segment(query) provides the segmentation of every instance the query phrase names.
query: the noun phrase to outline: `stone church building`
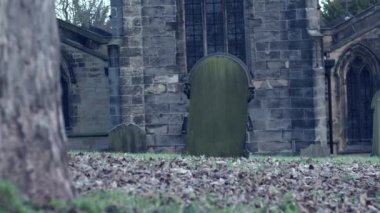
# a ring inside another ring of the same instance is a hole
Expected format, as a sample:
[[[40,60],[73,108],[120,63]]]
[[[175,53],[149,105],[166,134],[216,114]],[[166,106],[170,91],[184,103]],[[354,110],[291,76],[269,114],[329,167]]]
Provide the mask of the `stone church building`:
[[[85,29],[60,21],[62,59],[60,71],[63,93],[62,98],[65,123],[70,149],[107,150],[109,130],[120,124],[134,124],[146,132],[148,148],[158,152],[163,151],[180,152],[186,146],[186,123],[190,101],[185,92],[189,85],[188,77],[194,65],[201,59],[213,54],[226,54],[241,61],[251,79],[249,87],[254,88],[254,98],[249,102],[246,147],[251,153],[296,153],[312,144],[326,145],[333,153],[370,152],[372,128],[371,98],[380,85],[380,5],[374,6],[360,14],[334,26],[321,27],[319,6],[317,0],[111,0],[112,33],[108,33],[95,28]]]

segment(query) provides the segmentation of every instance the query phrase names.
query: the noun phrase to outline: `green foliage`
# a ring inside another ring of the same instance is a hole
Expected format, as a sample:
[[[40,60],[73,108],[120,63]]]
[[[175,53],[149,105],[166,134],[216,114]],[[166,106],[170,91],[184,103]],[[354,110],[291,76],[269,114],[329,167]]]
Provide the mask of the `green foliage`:
[[[224,56],[211,56],[200,63],[193,72],[191,78],[191,93],[189,114],[188,137],[188,143],[187,150],[189,154],[194,155],[218,156],[223,157],[227,156],[234,157],[243,155],[246,131],[247,111],[248,83],[247,77],[243,68],[236,62]]]
[[[109,17],[110,10],[110,6],[105,3],[109,1],[101,0],[55,0],[55,7],[57,19],[58,18],[71,23],[78,26],[85,27],[94,26],[108,31],[111,29],[111,25]]]
[[[146,151],[146,137],[145,132],[140,129],[139,127],[132,125],[126,125],[122,124],[124,125],[120,125],[114,129],[109,133],[110,145],[110,147],[111,151],[120,152],[129,152],[133,153],[144,152]]]
[[[8,181],[0,181],[0,213],[30,213],[35,212],[27,206],[25,200],[22,199],[21,195],[17,189],[15,185]]]
[[[377,191],[375,194],[375,198],[380,201],[380,191]]]
[[[326,0],[322,1],[322,20],[324,23],[328,23],[335,20],[340,18],[344,20],[344,17],[352,15],[356,15],[362,11],[375,4],[380,3],[380,0],[346,0],[348,1],[340,0]],[[347,1],[347,6],[346,4]]]
[[[236,205],[221,209],[212,204],[212,196],[203,197],[189,204],[185,203],[181,198],[175,196],[158,194],[152,194],[148,196],[137,196],[121,190],[115,190],[111,191],[99,191],[90,193],[82,196],[71,202],[64,202],[63,206],[61,201],[59,204],[51,205],[55,212],[68,212],[74,209],[81,212],[95,213],[110,212],[153,212],[184,213],[200,213],[204,212],[221,213],[248,212],[266,212],[267,205],[260,209],[250,205]]]
[[[345,15],[345,8],[340,0],[324,0],[326,1],[322,2],[322,9],[323,7],[322,14],[322,21],[325,23],[327,23]]]
[[[292,193],[287,193],[283,195],[283,200],[281,205],[280,206],[280,210],[283,210],[280,212],[290,213],[294,213],[299,212],[299,209],[295,201]]]

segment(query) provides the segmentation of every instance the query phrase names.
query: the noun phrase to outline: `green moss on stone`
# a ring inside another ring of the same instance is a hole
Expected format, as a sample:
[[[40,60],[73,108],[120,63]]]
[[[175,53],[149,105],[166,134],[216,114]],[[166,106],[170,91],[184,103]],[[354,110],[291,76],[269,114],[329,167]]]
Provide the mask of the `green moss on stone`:
[[[120,152],[129,152],[134,153],[145,152],[146,150],[146,136],[145,132],[138,127],[134,125],[127,125],[123,124],[118,126],[111,131],[109,135],[110,147],[111,151]]]
[[[191,77],[191,94],[189,114],[188,137],[187,152],[192,155],[197,155],[231,157],[242,156],[243,154],[246,135],[247,109],[248,87],[248,80],[245,71],[241,65],[228,57],[222,56],[211,56],[197,65]]]

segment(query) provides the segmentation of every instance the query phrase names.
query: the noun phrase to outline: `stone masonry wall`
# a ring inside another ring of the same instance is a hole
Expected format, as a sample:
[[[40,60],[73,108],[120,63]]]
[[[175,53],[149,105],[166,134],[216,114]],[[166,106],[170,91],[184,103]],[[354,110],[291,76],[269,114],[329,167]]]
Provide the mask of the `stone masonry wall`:
[[[255,98],[249,105],[249,112],[253,122],[254,129],[247,147],[253,152],[285,152],[298,151],[315,141],[315,120],[313,88],[314,84],[313,61],[313,41],[308,32],[309,22],[307,18],[307,10],[316,10],[316,8],[307,8],[306,0],[285,0],[279,1],[257,0],[247,1],[253,8],[248,16],[250,22],[249,31],[253,33],[251,39],[252,71],[254,75]],[[292,147],[293,141],[296,146]]]
[[[244,0],[245,7],[247,52],[247,66],[253,75],[253,83],[256,88],[255,97],[249,104],[249,113],[253,123],[253,131],[249,134],[247,146],[251,152],[287,152],[298,151],[317,140],[316,129],[318,115],[315,109],[321,101],[315,99],[314,92],[321,82],[315,80],[313,53],[315,42],[308,32],[317,20],[310,20],[310,11],[318,12],[316,3],[312,0]],[[183,0],[123,0],[123,7],[124,20],[123,27],[124,36],[120,51],[120,74],[122,111],[123,123],[134,123],[146,130],[148,137],[148,144],[156,150],[179,150],[185,145],[185,136],[180,134],[184,117],[187,113],[188,100],[181,90],[182,78],[186,73],[184,30]]]
[[[69,98],[70,107],[69,111],[70,117],[70,128],[68,132],[68,136],[81,135],[89,135],[103,133],[107,133],[111,127],[110,123],[109,102],[109,92],[108,79],[106,74],[107,62],[103,60],[79,50],[65,44],[62,44],[61,48],[69,61],[66,61],[70,67],[72,67],[76,81],[76,83],[70,85]]]
[[[331,69],[332,107],[333,138],[334,146],[334,153],[345,151],[347,143],[346,136],[344,129],[346,129],[347,125],[344,112],[347,107],[346,105],[345,98],[342,98],[342,92],[346,85],[341,83],[340,77],[345,73],[345,69],[339,69],[339,64],[342,59],[346,55],[348,50],[358,45],[362,46],[377,58],[375,62],[380,60],[380,24],[374,24],[372,16],[377,20],[379,16],[379,6],[372,11],[369,11],[362,16],[348,21],[341,28],[329,29],[325,30],[327,35],[324,36],[325,44],[326,58],[335,60],[335,66]],[[356,26],[354,33],[344,29],[345,25],[351,25]],[[366,55],[367,59],[371,58],[371,55]],[[332,37],[336,37],[333,42]],[[334,36],[337,34],[341,36]]]
[[[184,139],[181,135],[181,128],[186,107],[187,99],[181,91],[180,79],[185,67],[183,60],[183,39],[181,36],[182,17],[178,11],[180,8],[175,0],[134,0],[124,2],[124,43],[121,49],[121,53],[122,105],[123,123],[134,123],[147,131],[148,146],[153,147],[158,151],[170,149],[171,151],[181,149],[184,145]]]

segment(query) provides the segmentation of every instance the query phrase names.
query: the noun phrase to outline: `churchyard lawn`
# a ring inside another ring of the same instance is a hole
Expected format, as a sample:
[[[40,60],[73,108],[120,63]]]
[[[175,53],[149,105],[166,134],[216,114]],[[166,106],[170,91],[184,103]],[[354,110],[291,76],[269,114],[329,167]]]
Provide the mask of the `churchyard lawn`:
[[[266,157],[252,156],[248,159],[216,158],[195,157],[170,154],[120,154],[71,152],[69,156],[69,169],[79,195],[77,199],[71,202],[54,201],[51,206],[43,210],[50,212],[150,212],[322,212],[380,212],[380,158],[365,156],[343,156],[326,158],[312,159],[297,157]]]

